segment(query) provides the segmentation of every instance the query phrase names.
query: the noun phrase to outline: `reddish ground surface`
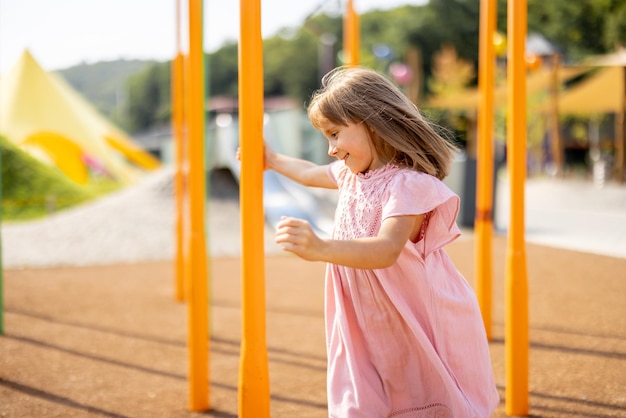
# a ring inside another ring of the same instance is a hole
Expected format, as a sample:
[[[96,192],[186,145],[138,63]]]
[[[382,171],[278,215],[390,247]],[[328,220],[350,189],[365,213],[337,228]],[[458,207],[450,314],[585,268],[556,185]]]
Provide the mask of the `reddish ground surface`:
[[[188,412],[187,347],[187,304],[174,302],[173,264],[169,261],[111,266],[13,270],[4,270],[5,334],[0,337],[0,417],[236,417],[240,337],[240,260],[236,258],[211,259],[210,411],[202,413]],[[530,307],[529,396],[531,417],[626,417],[626,259],[527,245],[527,257]],[[325,359],[323,319],[323,265],[285,255],[266,258],[267,336],[271,390],[271,417],[308,418],[327,416],[325,393]],[[497,385],[503,400],[494,417],[505,417],[504,277],[506,251],[504,237],[494,238],[493,336],[490,346]],[[474,282],[474,242],[471,236],[447,247],[450,255],[469,281]]]

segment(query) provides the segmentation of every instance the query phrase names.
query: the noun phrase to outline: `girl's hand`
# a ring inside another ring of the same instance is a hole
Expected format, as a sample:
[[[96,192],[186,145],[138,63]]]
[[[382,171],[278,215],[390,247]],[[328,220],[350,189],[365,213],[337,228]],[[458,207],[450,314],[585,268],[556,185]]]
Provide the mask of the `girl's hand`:
[[[291,252],[308,261],[321,261],[324,245],[324,241],[316,236],[308,222],[305,220],[283,216],[277,226],[277,230],[275,234],[275,242],[281,246],[283,250]]]
[[[271,167],[270,160],[271,162],[275,155],[275,153],[264,141],[264,170],[270,169]],[[236,153],[236,157],[238,161],[241,161],[241,147],[238,147]]]
[[[390,267],[396,262],[399,255],[408,242],[417,239],[424,218],[424,214],[390,217],[384,220],[377,236],[357,238],[344,240],[332,239],[321,239],[315,235],[309,223],[305,220],[287,217],[282,217],[278,224],[275,239],[277,244],[281,245],[283,250],[291,252],[308,261],[321,261],[353,268],[370,270]]]
[[[273,169],[273,165],[272,163],[276,157],[276,153],[268,146],[266,142],[264,142],[264,170]]]

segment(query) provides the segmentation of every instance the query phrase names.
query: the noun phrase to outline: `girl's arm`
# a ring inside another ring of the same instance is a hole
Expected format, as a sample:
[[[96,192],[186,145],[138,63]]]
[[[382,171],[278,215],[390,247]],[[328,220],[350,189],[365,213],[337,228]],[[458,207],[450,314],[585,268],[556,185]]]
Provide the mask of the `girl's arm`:
[[[338,187],[329,177],[327,170],[328,165],[318,165],[309,161],[288,156],[274,152],[266,143],[264,146],[264,169],[271,169],[305,186],[335,189]],[[237,159],[240,160],[241,149],[237,148]]]
[[[336,189],[337,185],[332,181],[327,172],[327,165],[318,165],[312,162],[305,160],[287,156],[275,152],[265,144],[265,168],[273,170],[301,184],[306,186],[327,188],[332,189]]]
[[[412,215],[387,218],[383,221],[378,235],[374,237],[345,240],[321,239],[314,234],[308,222],[299,219],[285,217],[279,222],[276,234],[276,241],[284,250],[292,252],[304,259],[311,261],[323,261],[339,265],[361,269],[376,269],[389,267],[395,263],[402,249],[410,239],[414,240],[417,236],[421,227],[425,215]]]

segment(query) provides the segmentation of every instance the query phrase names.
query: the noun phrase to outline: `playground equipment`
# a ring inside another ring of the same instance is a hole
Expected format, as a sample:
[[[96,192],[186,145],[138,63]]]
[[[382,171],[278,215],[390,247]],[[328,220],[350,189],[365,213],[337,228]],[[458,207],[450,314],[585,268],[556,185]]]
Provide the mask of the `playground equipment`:
[[[353,0],[347,0],[346,10],[344,16],[344,59],[345,63],[351,66],[355,66],[359,64],[360,60],[360,32],[359,17],[355,9]]]
[[[239,97],[241,164],[240,187],[242,245],[241,267],[242,271],[242,334],[238,391],[238,412],[240,417],[269,418],[270,407],[269,402],[270,394],[265,319],[265,286],[263,197],[264,147],[262,135],[263,131],[263,71],[261,21],[261,0],[240,0],[239,85]]]
[[[241,172],[237,171],[240,183],[242,238],[242,335],[239,384],[239,416],[269,417],[269,388],[267,348],[265,338],[265,290],[263,238],[264,212],[263,208],[264,178],[269,191],[290,196],[289,185],[263,171],[263,85],[262,42],[260,26],[260,0],[240,0],[240,36],[239,67]],[[524,415],[528,414],[528,311],[524,227],[524,194],[526,141],[525,70],[526,0],[509,0],[509,33],[508,102],[511,119],[508,126],[509,168],[511,175],[511,225],[508,243],[506,287],[506,408],[507,414]],[[477,211],[479,267],[477,272],[479,297],[485,318],[485,326],[490,336],[491,272],[489,267],[492,229],[491,211],[493,174],[491,141],[493,98],[493,69],[489,63],[495,58],[492,36],[495,31],[495,1],[481,0],[481,123],[481,137]],[[189,301],[190,343],[190,409],[197,411],[208,409],[208,346],[201,343],[202,338],[208,341],[207,316],[206,251],[204,241],[200,236],[203,224],[198,217],[204,216],[204,183],[197,177],[190,184],[191,229],[188,295],[193,298]],[[189,151],[199,159],[190,162],[190,180],[204,172],[201,123],[197,116],[205,113],[199,95],[204,92],[201,80],[202,62],[198,57],[201,50],[201,24],[202,0],[189,0],[189,83],[174,82],[174,90],[183,86],[195,93],[189,100],[186,115],[189,121]],[[358,17],[354,10],[352,0],[348,0],[345,19],[344,56],[348,65],[358,65],[359,36]],[[175,111],[177,134],[177,190],[182,191],[181,175],[184,165],[181,122]],[[177,231],[182,232],[183,197],[179,197]],[[177,266],[185,260],[181,243],[177,256]],[[177,290],[184,275],[177,267]]]
[[[508,165],[511,178],[511,221],[507,243],[506,294],[505,348],[506,352],[506,414],[511,415],[528,415],[528,296],[524,228],[524,184],[526,176],[526,65],[525,50],[527,5],[525,0],[508,0],[509,61],[507,69],[508,107],[509,120],[507,125]],[[493,36],[496,26],[496,0],[481,0],[480,13],[479,99],[476,218],[475,222],[476,244],[476,292],[483,316],[487,337],[491,339],[492,267],[493,195],[493,131],[495,47]]]
[[[141,149],[133,140],[99,113],[68,84],[60,76],[44,71],[28,51],[24,51],[17,63],[0,81],[0,133],[14,143],[34,156],[56,166],[78,184],[86,184],[90,179],[90,173],[102,173],[124,184],[132,183],[142,171],[156,169],[160,164],[157,159]]]
[[[478,120],[476,208],[474,225],[476,241],[476,270],[475,280],[477,297],[481,310],[487,338],[491,341],[492,325],[492,282],[493,278],[492,259],[493,209],[493,181],[494,175],[492,162],[494,158],[493,143],[495,64],[495,43],[493,39],[496,27],[496,9],[497,5],[495,0],[482,0],[480,6],[479,51],[479,99]]]
[[[528,415],[528,290],[526,264],[524,211],[525,207],[524,186],[526,175],[526,145],[527,141],[526,112],[526,75],[525,44],[527,25],[527,0],[508,0],[508,19],[509,59],[507,69],[507,81],[509,90],[508,101],[509,120],[507,125],[508,165],[511,180],[511,221],[508,235],[505,286],[505,328],[506,414],[511,415]]]
[[[205,98],[204,83],[204,58],[202,28],[203,0],[188,0],[188,23],[189,49],[187,66],[183,72],[180,37],[181,0],[177,0],[176,5],[177,51],[176,70],[173,83],[174,103],[177,107],[174,111],[174,121],[177,145],[176,189],[177,197],[177,255],[176,266],[177,278],[176,293],[178,299],[183,288],[186,292],[188,325],[189,383],[189,410],[194,411],[203,411],[210,408],[209,397],[209,360],[208,293],[207,256],[205,232],[206,176],[204,157],[204,102]],[[188,254],[183,253],[184,241],[180,235],[184,229],[182,223],[184,217],[183,186],[182,175],[188,167],[189,231],[187,244]],[[188,137],[184,139],[182,125],[185,120],[187,124]],[[186,94],[181,97],[183,85]],[[190,164],[187,168],[184,163],[185,159]],[[187,153],[183,154],[185,141]],[[184,120],[180,113],[184,111]],[[187,99],[185,104],[181,98]]]

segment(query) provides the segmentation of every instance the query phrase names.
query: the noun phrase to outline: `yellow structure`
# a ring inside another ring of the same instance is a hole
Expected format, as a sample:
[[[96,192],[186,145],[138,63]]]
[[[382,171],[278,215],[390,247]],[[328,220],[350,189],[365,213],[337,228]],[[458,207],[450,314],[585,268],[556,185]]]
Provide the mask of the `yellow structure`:
[[[432,97],[422,106],[427,107],[464,111],[472,111],[479,107],[480,93],[479,88],[468,88],[461,92],[453,95]],[[544,67],[533,72],[527,73],[526,90],[528,96],[542,92],[548,91],[554,84],[554,70]],[[560,67],[557,76],[557,80],[559,84],[563,83],[588,71],[590,67],[572,66]],[[495,86],[493,104],[493,106],[502,108],[506,107],[507,103],[508,88],[506,84]],[[533,110],[548,110],[547,105],[538,104]],[[562,95],[566,93],[559,93]]]
[[[560,113],[565,114],[586,114],[609,113],[618,113],[622,111],[624,99],[624,91],[626,91],[624,72],[623,67],[605,67],[600,69],[584,81],[579,83],[560,93],[558,100],[558,108]],[[582,72],[590,69],[587,67],[577,67]]]
[[[15,65],[0,81],[0,133],[35,157],[48,163],[55,165],[70,178],[80,184],[88,182],[91,173],[99,172],[123,183],[131,183],[140,171],[155,169],[160,164],[157,160],[134,143],[132,139],[105,118],[60,77],[42,69],[29,52],[25,51]]]
[[[39,154],[39,159],[56,166],[70,178],[77,183],[84,184],[88,182],[89,176],[89,171],[83,159],[84,151],[73,141],[63,136],[53,132],[45,131],[39,131],[27,137],[21,143],[21,148],[32,154]]]

